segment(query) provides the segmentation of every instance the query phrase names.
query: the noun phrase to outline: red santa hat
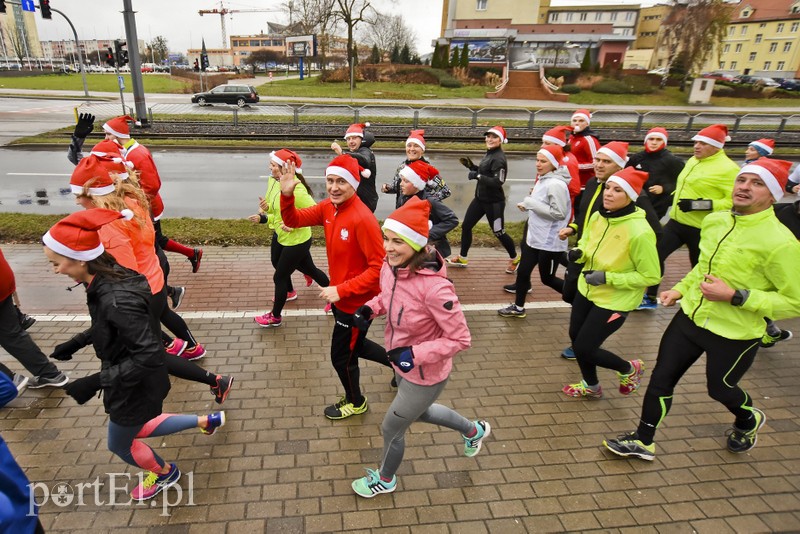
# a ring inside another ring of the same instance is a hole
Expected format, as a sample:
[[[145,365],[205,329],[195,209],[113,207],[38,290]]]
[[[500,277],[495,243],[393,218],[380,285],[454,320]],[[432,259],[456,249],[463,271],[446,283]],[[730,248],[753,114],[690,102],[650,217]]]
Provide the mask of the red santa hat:
[[[134,214],[131,210],[126,209],[121,212],[106,209],[96,208],[77,212],[67,216],[53,226],[49,230],[42,238],[43,244],[60,255],[79,261],[90,261],[100,256],[105,250],[100,240],[98,232],[99,228],[119,218],[132,219]]]
[[[365,169],[360,166],[355,158],[347,154],[343,154],[336,157],[331,161],[326,169],[325,175],[334,175],[345,179],[353,188],[357,190],[362,176],[368,178],[371,174],[370,169]]]
[[[752,142],[748,144],[751,146],[758,147],[768,155],[770,155],[773,153],[775,145],[775,140],[767,138],[763,138]]]
[[[553,143],[561,147],[566,146],[566,132],[571,132],[572,130],[571,126],[565,126],[557,126],[545,132],[542,137],[542,142],[548,142]]]
[[[128,170],[134,167],[133,163],[125,159],[120,150],[120,146],[116,142],[109,140],[103,140],[95,145],[92,149],[90,155],[94,156],[100,159],[100,163],[104,165],[111,172],[118,174],[120,178],[124,180],[128,178]]]
[[[418,145],[425,152],[425,141],[424,136],[425,130],[420,129],[418,130],[411,130],[409,136],[406,141],[406,145],[412,143]]]
[[[763,180],[770,191],[776,202],[782,199],[788,181],[789,171],[793,162],[762,157],[749,163],[742,167],[737,176],[746,173],[756,174]]]
[[[85,191],[94,196],[102,196],[112,193],[115,189],[115,185],[108,169],[99,158],[92,156],[87,156],[82,159],[74,169],[70,179],[70,186],[73,194],[82,195]],[[85,187],[88,182],[92,182],[87,191]]]
[[[399,171],[399,175],[405,178],[419,190],[423,190],[431,178],[438,175],[439,171],[431,165],[421,160],[415,160],[404,167]]]
[[[570,118],[575,118],[577,117],[585,119],[587,123],[591,123],[592,114],[589,110],[585,109],[577,109]]]
[[[722,149],[725,143],[732,140],[728,135],[727,125],[721,124],[714,124],[699,131],[692,139],[694,141],[700,141],[715,147]]]
[[[668,143],[668,135],[667,130],[661,127],[657,127],[650,129],[647,133],[645,137],[645,142],[651,138],[655,138],[663,140],[665,145]]]
[[[302,159],[294,152],[287,149],[279,149],[281,150],[270,152],[270,160],[280,166],[284,165],[288,162],[293,162],[295,166],[295,172],[302,174]]]
[[[562,165],[562,161],[564,157],[563,149],[559,146],[555,145],[547,145],[549,146],[544,146],[536,153],[545,156],[555,169]]]
[[[367,123],[362,123],[352,124],[347,130],[344,136],[344,139],[354,136],[364,138],[364,129],[370,126],[370,123],[366,122]]]
[[[628,149],[629,143],[625,142],[613,141],[608,143],[597,150],[597,153],[601,153],[609,157],[620,167],[625,167],[628,160]]]
[[[491,134],[497,135],[500,139],[502,143],[508,143],[507,135],[505,129],[501,126],[497,125],[492,127],[484,133],[484,136]]]
[[[393,212],[385,221],[383,225],[383,229],[393,231],[410,246],[416,251],[420,251],[427,245],[429,232],[431,225],[429,217],[431,208],[430,202],[418,198],[415,196],[410,198],[407,202]]]
[[[634,202],[642,191],[644,185],[648,179],[649,173],[637,170],[633,167],[627,167],[615,173],[607,179],[607,183],[617,183]]]
[[[125,114],[124,116],[116,117],[104,123],[103,130],[119,138],[128,139],[130,138],[130,129],[127,121],[134,122],[133,118]]]

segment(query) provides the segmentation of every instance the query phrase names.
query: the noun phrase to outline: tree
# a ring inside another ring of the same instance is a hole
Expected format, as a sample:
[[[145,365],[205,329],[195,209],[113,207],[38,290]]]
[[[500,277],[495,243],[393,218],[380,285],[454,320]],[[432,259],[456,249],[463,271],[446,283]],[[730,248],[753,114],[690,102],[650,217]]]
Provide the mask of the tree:
[[[460,61],[459,47],[457,45],[452,47],[451,54],[449,57],[448,66],[451,67],[455,67],[459,65]]]
[[[467,43],[465,42],[462,48],[459,66],[465,68],[469,68],[469,52]]]
[[[436,43],[433,53],[431,57],[431,68],[441,68],[441,49],[440,44]]]
[[[386,52],[390,52],[396,45],[400,51],[406,45],[409,50],[409,59],[414,49],[416,38],[414,30],[405,24],[404,20],[401,15],[389,14],[385,14],[375,11],[374,15],[367,20],[368,26],[365,26],[360,33],[361,40],[378,46],[379,50]]]
[[[580,71],[586,73],[590,72],[592,68],[591,53],[591,47],[587,46],[583,59],[580,66]]]
[[[168,58],[169,52],[167,41],[163,36],[156,36],[153,40],[146,44],[146,55],[150,58],[153,63],[161,64]]]
[[[411,64],[411,55],[408,44],[404,44],[400,52],[399,57],[400,63],[405,64]]]
[[[668,61],[661,82],[661,88],[665,87],[672,65],[680,54],[685,58],[686,71],[681,81],[680,91],[683,91],[690,75],[701,68],[712,54],[718,53],[722,40],[725,38],[733,7],[722,0],[690,0],[684,3],[673,0],[672,7],[666,16],[662,25],[663,30],[656,48],[663,47],[668,50]]]
[[[244,63],[253,66],[254,68],[261,67],[266,71],[270,62],[276,64],[285,62],[286,58],[285,54],[274,50],[264,49],[263,48],[254,51],[244,59]]]
[[[334,10],[337,0],[289,0],[281,6],[288,17],[291,25],[301,34],[317,34],[317,45],[320,68],[324,70],[329,59],[328,55],[331,39],[331,34],[336,24]]]
[[[397,64],[401,62],[400,59],[400,53],[399,49],[397,45],[394,45],[391,51],[390,60],[391,64]]]
[[[17,57],[19,64],[22,65],[23,59],[26,55],[26,47],[24,39],[18,30],[12,32],[8,25],[4,25],[5,30],[5,36],[7,41],[10,45],[11,50],[7,50],[6,54],[11,54],[8,52],[13,52],[14,56]]]
[[[375,64],[379,64],[381,61],[381,55],[377,45],[373,44],[370,56],[370,63]]]
[[[358,24],[365,21],[367,16],[371,14],[373,10],[369,0],[335,0],[336,9],[334,13],[336,20],[340,21],[346,26],[347,32],[347,50],[351,51],[355,51],[354,36],[355,29]],[[354,58],[352,53],[348,58],[348,67],[354,66]],[[355,88],[356,84],[351,74],[351,88]]]

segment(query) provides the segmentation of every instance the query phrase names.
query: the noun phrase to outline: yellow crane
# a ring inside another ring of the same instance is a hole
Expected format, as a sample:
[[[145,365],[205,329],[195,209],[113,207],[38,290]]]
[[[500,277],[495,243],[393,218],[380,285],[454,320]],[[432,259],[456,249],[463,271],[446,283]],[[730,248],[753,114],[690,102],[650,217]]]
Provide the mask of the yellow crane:
[[[225,15],[236,13],[261,12],[279,12],[283,10],[279,9],[229,9],[225,7],[223,2],[219,1],[219,8],[199,10],[199,15],[202,16],[206,14],[219,15],[221,22],[222,44],[222,48],[229,48],[227,38]]]

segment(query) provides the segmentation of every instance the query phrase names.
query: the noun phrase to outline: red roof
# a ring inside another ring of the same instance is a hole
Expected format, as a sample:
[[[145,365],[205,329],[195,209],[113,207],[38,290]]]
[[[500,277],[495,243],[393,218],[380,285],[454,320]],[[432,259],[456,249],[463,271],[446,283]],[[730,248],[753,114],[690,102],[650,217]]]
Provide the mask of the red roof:
[[[796,4],[800,7],[798,0],[745,0],[734,6],[734,13],[731,19],[731,23],[738,23],[773,20],[796,19],[800,19],[800,13],[791,13],[791,7]],[[752,12],[749,17],[741,17],[741,13],[745,10],[748,6]]]

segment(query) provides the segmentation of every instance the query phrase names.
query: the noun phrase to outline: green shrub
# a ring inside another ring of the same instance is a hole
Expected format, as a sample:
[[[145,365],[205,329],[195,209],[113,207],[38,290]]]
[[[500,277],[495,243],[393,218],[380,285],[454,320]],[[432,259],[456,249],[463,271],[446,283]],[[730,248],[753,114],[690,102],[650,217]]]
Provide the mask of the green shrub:
[[[628,86],[621,81],[610,79],[605,79],[595,83],[592,87],[592,91],[599,93],[612,94],[628,94]]]
[[[648,94],[654,92],[654,87],[650,84],[650,80],[644,76],[624,76],[621,80],[609,79],[605,79],[592,85],[592,91],[599,93],[612,94]]]
[[[714,96],[723,96],[728,97],[732,96],[736,93],[736,89],[732,87],[725,85],[715,85],[712,94]]]
[[[545,70],[546,76],[556,78],[560,77],[569,78],[574,78],[577,74],[576,69],[560,68],[549,68]]]
[[[455,78],[448,72],[442,69],[430,69],[430,73],[434,75],[438,80],[440,86],[447,88],[458,88],[462,87],[461,82]]]
[[[566,84],[561,88],[561,92],[569,94],[577,94],[581,92],[581,88],[578,85],[574,84]]]

